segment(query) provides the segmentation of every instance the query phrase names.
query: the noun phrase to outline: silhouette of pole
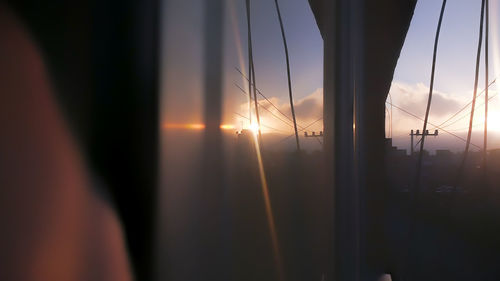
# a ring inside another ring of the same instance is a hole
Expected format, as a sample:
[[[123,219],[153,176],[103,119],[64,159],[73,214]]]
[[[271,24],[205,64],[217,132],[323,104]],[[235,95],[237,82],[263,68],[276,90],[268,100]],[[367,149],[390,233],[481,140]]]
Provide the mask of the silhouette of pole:
[[[485,30],[485,83],[486,87],[485,92],[485,105],[484,138],[483,161],[483,169],[486,174],[487,168],[487,141],[488,131],[487,133],[488,127],[488,91],[489,67],[489,45],[488,47],[489,41],[489,0],[486,0],[486,15],[485,19],[486,23]]]
[[[411,143],[410,148],[411,154],[412,156],[414,152],[414,148],[421,142],[424,136],[432,136],[437,137],[439,134],[438,130],[436,130],[432,133],[429,133],[429,129],[424,132],[420,133],[419,129],[418,131],[417,129],[415,134],[413,129],[410,133],[411,139]],[[421,138],[414,147],[414,136],[421,136],[422,138]]]
[[[482,0],[481,9],[480,24],[478,45],[476,59],[475,77],[474,86],[474,90],[472,104],[471,113],[469,123],[469,127],[466,144],[465,149],[462,160],[460,164],[457,177],[456,182],[454,186],[454,191],[455,191],[460,180],[465,164],[468,155],[472,132],[473,122],[475,107],[477,92],[478,81],[479,71],[479,67],[482,41],[483,29],[484,14],[485,0]]]
[[[410,149],[410,156],[413,156],[414,150],[414,132],[412,129],[410,135],[411,136]]]
[[[280,26],[285,52],[286,59],[287,73],[288,82],[289,96],[292,115],[295,133],[296,141],[297,151],[300,151],[300,147],[299,138],[296,119],[293,101],[293,96],[292,92],[291,79],[290,69],[289,56],[286,38],[282,19],[278,2],[278,0],[275,0],[275,4]]]

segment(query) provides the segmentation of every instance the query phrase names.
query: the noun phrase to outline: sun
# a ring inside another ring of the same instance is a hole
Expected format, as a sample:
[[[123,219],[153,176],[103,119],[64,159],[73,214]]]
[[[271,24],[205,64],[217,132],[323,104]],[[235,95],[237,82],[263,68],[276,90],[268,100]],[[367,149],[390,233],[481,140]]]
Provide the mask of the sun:
[[[257,134],[259,131],[259,127],[257,123],[251,123],[248,127],[248,129],[254,133],[255,134]]]

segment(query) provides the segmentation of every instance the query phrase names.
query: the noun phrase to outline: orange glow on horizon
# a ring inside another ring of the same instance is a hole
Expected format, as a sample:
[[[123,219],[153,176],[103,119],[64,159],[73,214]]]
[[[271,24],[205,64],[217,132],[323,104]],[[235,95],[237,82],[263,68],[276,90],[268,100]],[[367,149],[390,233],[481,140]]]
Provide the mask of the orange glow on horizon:
[[[205,128],[205,124],[189,123],[184,124],[180,123],[165,123],[163,126],[163,128],[168,129],[187,129],[200,130]]]
[[[181,129],[196,130],[200,130],[205,129],[206,125],[199,123],[165,123],[163,126],[164,129]],[[220,129],[224,130],[228,130],[235,129],[235,126],[231,124],[220,124]]]
[[[235,129],[235,126],[230,124],[224,124],[220,125],[220,128],[224,130],[230,130]]]

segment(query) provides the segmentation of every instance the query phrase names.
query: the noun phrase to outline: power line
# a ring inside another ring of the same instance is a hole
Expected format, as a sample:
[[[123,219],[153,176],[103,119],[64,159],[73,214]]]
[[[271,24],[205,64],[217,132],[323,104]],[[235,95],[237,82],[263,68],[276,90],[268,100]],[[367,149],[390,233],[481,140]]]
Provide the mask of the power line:
[[[418,205],[418,198],[420,190],[421,170],[424,151],[425,138],[426,134],[429,114],[432,101],[433,88],[434,84],[435,70],[438,43],[441,26],[447,0],[443,0],[440,13],[437,27],[435,37],[432,62],[431,73],[430,85],[424,121],[420,146],[416,169],[415,182],[412,199],[411,206],[411,218],[409,230],[408,258],[408,259],[412,258],[412,250],[411,243],[413,239],[416,226],[415,227],[416,216]],[[410,260],[408,260],[409,265]]]
[[[465,118],[466,117],[470,116],[471,111],[469,110],[468,112],[457,119],[451,123],[447,124],[447,125],[442,127],[442,128],[446,128],[452,125]],[[499,94],[496,94],[492,95],[492,96],[488,98],[488,101],[492,99],[498,95]],[[484,104],[484,102],[479,104],[475,107],[480,106]]]
[[[469,126],[460,128],[456,129],[454,129],[451,131],[458,132],[459,132],[469,128]],[[477,123],[473,125],[473,127],[477,127],[484,124],[484,122],[479,122],[481,123]]]
[[[468,103],[458,111],[446,120],[438,125],[438,126],[442,127],[446,127],[449,125],[444,126],[442,126],[451,120],[460,113],[469,107],[470,104],[471,106],[472,100]],[[478,97],[482,95],[488,87],[489,88],[492,84],[496,83],[496,78],[491,82],[490,82],[486,88],[478,94]]]
[[[275,131],[287,134],[288,132],[281,130],[265,124],[263,123],[261,124],[262,126]],[[233,113],[239,116],[248,120],[249,118],[239,113],[235,112]]]
[[[422,132],[424,133],[422,136],[420,144],[420,150],[417,163],[416,172],[415,189],[414,193],[418,194],[420,186],[420,178],[422,162],[424,151],[425,137],[425,133],[427,129],[428,120],[432,99],[433,90],[435,74],[436,59],[437,55],[437,50],[439,39],[440,31],[443,17],[446,5],[446,0],[443,0],[435,37],[432,62],[431,73],[430,87],[429,91],[427,104]]]
[[[480,57],[483,32],[484,11],[485,5],[485,0],[482,0],[481,5],[481,9],[480,24],[478,45],[476,59],[475,79],[474,84],[474,89],[472,105],[470,118],[469,123],[469,128],[467,136],[467,140],[464,153],[458,170],[458,174],[456,179],[457,183],[453,186],[455,191],[461,177],[468,154],[471,138],[474,114],[478,83],[479,69]]]
[[[429,124],[440,130],[457,138],[465,142],[467,140],[445,129],[430,122],[427,123]],[[424,119],[420,117],[415,114],[408,111],[396,105],[392,104],[394,107],[394,108],[398,109],[403,112],[422,121],[424,121]],[[480,149],[481,149],[481,147],[473,143],[470,144],[472,145]]]
[[[485,37],[485,86],[488,82],[489,68],[489,51],[488,47],[489,41],[489,0],[486,0],[486,15],[485,22],[486,20]],[[485,107],[484,130],[484,138],[483,161],[483,169],[485,173],[487,171],[486,167],[487,163],[487,139],[488,131],[487,133],[488,123],[488,87],[486,87],[485,96]]]
[[[319,121],[323,119],[323,117],[321,117],[299,130],[299,131],[303,131],[310,127]],[[292,134],[280,140],[275,143],[271,144],[271,146],[278,144],[294,136],[296,134]]]
[[[258,93],[281,114],[291,121],[293,122],[291,118],[289,117],[284,113],[276,106],[257,88],[256,87],[257,93]],[[241,70],[236,67],[235,68],[248,82],[249,80],[249,79],[246,75],[241,72]]]
[[[291,110],[293,121],[295,133],[297,149],[297,151],[300,151],[300,146],[298,132],[296,119],[293,101],[293,96],[292,91],[291,80],[290,67],[289,56],[286,38],[282,19],[278,2],[278,0],[275,0],[275,6],[279,21],[284,47],[286,59],[287,77],[288,83],[289,95]]]
[[[276,118],[284,123],[289,126],[293,128],[293,125],[282,119],[276,115],[270,110],[264,106],[258,101],[257,102],[260,107],[261,108],[267,111],[271,114]],[[234,84],[246,97],[246,91],[239,86],[238,84],[234,83]]]
[[[282,119],[275,114],[259,102],[258,103],[259,107],[269,112],[273,116],[287,125],[293,128],[293,125]],[[301,129],[299,129],[299,133],[300,132],[305,130],[319,121],[323,119],[322,117],[318,119],[304,127],[301,127]],[[238,84],[234,83],[234,84],[242,93],[242,94],[246,96],[246,91],[241,87]],[[285,139],[287,139],[290,137],[294,136],[294,134],[290,134],[292,135],[286,137]],[[239,113],[238,115],[246,119],[248,119],[248,117],[241,116]],[[278,131],[285,132],[281,130],[280,130]],[[263,126],[267,127],[264,125],[263,125]],[[270,127],[268,126],[267,126],[268,128]],[[282,142],[284,140],[283,138]]]
[[[258,94],[260,95],[274,108],[282,115],[288,119],[289,121],[293,123],[293,120],[289,116],[284,113],[272,102],[254,85],[255,89],[256,89]],[[236,70],[248,81],[249,79],[239,68],[235,67]],[[299,123],[298,126],[302,128],[303,126],[302,127]]]

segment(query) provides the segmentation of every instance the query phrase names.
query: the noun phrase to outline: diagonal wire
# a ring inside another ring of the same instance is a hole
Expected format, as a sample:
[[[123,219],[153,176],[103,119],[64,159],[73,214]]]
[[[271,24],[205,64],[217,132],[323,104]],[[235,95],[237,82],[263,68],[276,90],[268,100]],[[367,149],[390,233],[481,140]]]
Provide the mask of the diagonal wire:
[[[289,126],[293,128],[293,125],[286,121],[282,119],[260,103],[261,102],[257,101],[258,106],[263,109],[267,111],[271,114],[276,118],[284,123]],[[234,84],[246,97],[246,91],[239,86],[238,84],[234,83]],[[253,101],[253,98],[252,99]]]
[[[282,115],[288,119],[289,121],[293,123],[293,122],[292,118],[291,118],[282,111],[271,101],[257,88],[255,88],[257,92],[260,95],[274,108]],[[244,78],[248,81],[249,81],[249,78],[244,74],[242,72],[239,68],[235,67],[235,68],[242,76]],[[298,125],[300,127],[304,127],[299,124]],[[255,87],[255,85],[253,86]]]
[[[445,128],[449,126],[450,125],[444,125],[466,109],[472,104],[472,99],[470,102],[465,105],[458,111],[446,120],[438,125],[439,127],[443,127]],[[477,97],[481,96],[486,90],[488,88],[493,84],[496,83],[496,77],[493,81],[488,84],[487,88],[483,89],[478,95]],[[470,111],[469,112],[470,114]]]
[[[460,132],[464,130],[469,128],[469,126],[466,126],[468,127],[464,127],[451,130],[455,132]],[[484,122],[480,122],[480,123],[473,124],[473,127],[477,127],[484,124]]]
[[[466,139],[459,136],[441,127],[430,122],[428,122],[428,123],[436,128],[461,140],[465,142],[466,142]],[[394,107],[395,108],[405,113],[422,121],[424,120],[424,119],[411,112],[408,111],[396,105],[392,104]],[[481,149],[481,147],[473,143],[470,144],[480,149]]]
[[[275,128],[271,126],[267,125],[263,123],[261,123],[262,126],[275,131],[283,133],[288,134],[289,132]],[[236,112],[234,112],[234,114],[239,116],[248,120],[249,119],[248,117]]]
[[[485,84],[489,83],[488,82],[489,70],[489,45],[488,47],[489,41],[489,0],[486,0],[485,4],[486,6],[486,16],[485,21],[486,25],[485,30]],[[483,162],[483,169],[485,173],[487,171],[486,167],[487,163],[487,148],[488,126],[488,91],[488,87],[486,87],[485,96],[485,110],[484,123],[484,127]]]
[[[308,128],[310,127],[319,121],[323,119],[323,117],[321,117],[299,130],[299,131],[303,131]],[[288,136],[270,145],[271,146],[276,145],[283,142],[292,137],[296,135],[294,134],[292,134]]]
[[[465,118],[466,117],[470,116],[471,111],[470,110],[465,114],[460,117],[461,118],[455,119],[455,121],[444,126],[441,128],[446,128],[452,125]],[[498,95],[499,94],[495,94],[491,96],[488,98],[488,102],[489,101]],[[476,107],[484,104],[484,102],[481,103],[477,105],[476,106]]]

